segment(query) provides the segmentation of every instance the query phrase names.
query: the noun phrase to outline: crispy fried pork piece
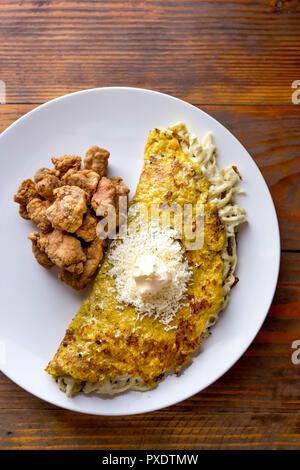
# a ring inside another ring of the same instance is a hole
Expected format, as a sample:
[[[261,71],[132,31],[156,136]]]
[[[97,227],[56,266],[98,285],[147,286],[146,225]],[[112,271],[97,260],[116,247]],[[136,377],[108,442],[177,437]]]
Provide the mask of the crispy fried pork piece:
[[[71,169],[62,177],[62,183],[65,185],[70,185],[77,186],[84,190],[88,194],[92,197],[96,190],[99,182],[100,177],[95,171],[91,170],[82,170],[78,171]]]
[[[28,178],[23,181],[19,187],[17,192],[14,196],[14,201],[20,204],[19,212],[21,216],[25,219],[29,219],[30,218],[27,211],[26,207],[27,205],[30,201],[38,196],[34,182],[30,179]]]
[[[90,245],[84,248],[87,260],[84,266],[83,272],[79,275],[73,274],[63,269],[58,275],[61,280],[76,290],[80,290],[86,287],[91,280],[97,269],[99,264],[103,257],[103,249],[105,245],[105,241],[98,238],[95,238]]]
[[[96,238],[96,228],[98,221],[98,220],[89,210],[86,214],[83,219],[83,223],[76,232],[77,236],[82,239],[86,242],[90,242]]]
[[[42,167],[36,171],[34,176],[34,180],[36,184],[36,189],[40,196],[44,198],[49,200],[53,199],[53,190],[60,186],[61,184],[58,178],[59,172],[55,170],[52,170],[48,168]]]
[[[39,232],[30,233],[31,239],[35,238],[37,246],[41,251],[45,253],[52,262],[59,267],[76,274],[81,274],[84,268],[84,264],[86,260],[86,256],[82,248],[79,240],[73,236],[64,232],[57,230],[46,234]]]
[[[19,213],[21,217],[27,220],[31,219],[30,218],[28,214],[27,209],[25,205],[20,205],[19,208]]]
[[[52,226],[51,223],[47,217],[46,211],[50,204],[50,201],[43,201],[39,198],[33,198],[27,205],[27,212],[30,218],[37,226],[42,232],[46,233],[52,230]]]
[[[36,184],[36,188],[39,195],[45,199],[52,200],[54,199],[54,189],[55,189],[61,186],[61,182],[60,181],[55,175],[51,174],[45,174]]]
[[[58,172],[56,170],[43,167],[42,167],[35,172],[34,178],[34,182],[37,183],[42,180],[45,176],[50,175],[59,176]]]
[[[100,181],[96,192],[91,200],[91,204],[97,215],[97,209],[101,206],[102,210],[101,211],[104,217],[109,217],[106,227],[98,226],[97,236],[101,238],[111,237],[119,225],[123,222],[126,217],[125,213],[120,214],[119,205],[119,197],[122,196],[127,197],[129,192],[128,187],[123,182],[122,178],[116,177],[110,179],[103,177]],[[104,209],[110,205],[114,205],[116,216],[112,213]]]
[[[97,190],[93,197],[91,201],[91,204],[95,212],[97,212],[97,208],[100,206],[106,207],[110,205],[115,205],[115,202],[116,190],[115,186],[111,180],[105,177],[102,177],[98,185]]]
[[[100,177],[106,176],[107,172],[108,161],[110,154],[108,151],[97,146],[92,146],[87,152],[84,161],[84,168],[93,170],[93,171],[97,172]]]
[[[115,201],[116,209],[116,224],[118,228],[126,219],[127,217],[127,204],[126,206],[126,210],[120,210],[119,204],[120,200],[119,199],[122,195],[122,197],[126,197],[128,200],[128,195],[130,191],[128,187],[123,183],[123,179],[121,177],[117,176],[111,178],[111,182],[114,184],[116,191]]]
[[[28,237],[32,242],[32,250],[34,255],[36,259],[40,265],[47,269],[50,269],[54,264],[48,257],[44,251],[40,250],[40,249],[37,245],[37,239],[40,238],[36,235],[40,233],[38,232],[31,232]]]
[[[128,195],[130,191],[128,187],[123,183],[123,179],[120,177],[118,176],[114,176],[116,177],[113,177],[109,180],[114,184],[116,191],[116,196],[126,196]]]
[[[83,216],[87,211],[87,192],[76,186],[63,186],[54,190],[55,201],[47,210],[47,216],[53,227],[56,229],[73,233],[82,225]]]
[[[58,158],[52,157],[51,160],[54,165],[55,169],[58,173],[59,177],[62,177],[68,170],[72,169],[76,170],[80,170],[81,164],[81,157],[76,155],[65,155]]]

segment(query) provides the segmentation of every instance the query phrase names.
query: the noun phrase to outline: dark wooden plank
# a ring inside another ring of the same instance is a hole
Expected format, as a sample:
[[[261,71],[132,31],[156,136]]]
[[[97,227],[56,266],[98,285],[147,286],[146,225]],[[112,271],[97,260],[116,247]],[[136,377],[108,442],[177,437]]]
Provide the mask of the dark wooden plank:
[[[201,106],[202,109],[212,115],[232,131],[247,149],[255,160],[263,174],[269,187],[274,200],[280,224],[282,249],[291,250],[300,250],[300,208],[299,204],[300,182],[300,106],[217,106]],[[0,132],[16,119],[34,107],[34,105],[0,105]]]
[[[300,4],[297,0],[277,2],[273,0],[209,1],[194,0],[166,1],[157,0],[124,2],[120,1],[29,1],[7,0],[0,3],[0,79],[7,83],[7,103],[39,103],[72,91],[100,86],[128,85],[160,90],[198,104],[291,104],[291,83],[300,78],[300,60],[299,56],[300,36]]]
[[[72,450],[85,449],[197,449],[201,450],[212,449],[299,449],[299,422],[295,413],[278,413],[271,415],[267,413],[243,413],[239,415],[227,411],[217,414],[203,413],[198,410],[199,402],[190,403],[190,409],[186,411],[174,407],[173,411],[156,412],[149,415],[142,415],[131,418],[105,418],[89,417],[59,410],[22,410],[22,419],[19,412],[8,410],[3,411],[3,417],[11,430],[3,432],[3,437],[0,441],[2,449],[26,450],[30,449],[55,450],[68,449]]]
[[[207,449],[211,448],[228,449],[295,449],[300,447],[299,386],[299,375],[300,365],[293,365],[291,361],[291,344],[293,340],[300,339],[300,253],[283,253],[278,289],[267,319],[253,344],[235,366],[213,385],[190,399],[164,410],[148,414],[128,417],[95,417],[78,414],[59,409],[31,396],[0,374],[0,448],[30,449],[45,448],[53,449],[108,448],[134,448]]]
[[[0,104],[0,133],[7,129],[8,125],[9,126],[18,119],[28,112],[35,108],[38,105],[22,105],[24,104],[16,105]]]

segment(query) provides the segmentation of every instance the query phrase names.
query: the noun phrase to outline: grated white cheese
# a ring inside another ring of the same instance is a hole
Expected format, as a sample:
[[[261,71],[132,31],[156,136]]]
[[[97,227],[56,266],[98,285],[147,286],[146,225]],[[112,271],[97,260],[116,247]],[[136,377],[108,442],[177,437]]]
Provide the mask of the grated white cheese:
[[[108,256],[108,260],[112,265],[109,275],[114,279],[116,286],[116,299],[120,302],[125,304],[134,306],[140,315],[145,316],[151,316],[167,326],[174,318],[177,311],[182,304],[187,292],[187,285],[191,278],[192,269],[189,267],[184,255],[184,251],[179,241],[175,239],[176,235],[176,231],[172,229],[162,230],[158,225],[150,224],[148,229],[141,229],[140,231],[132,230],[128,226],[128,233],[120,240],[113,242]],[[166,264],[168,271],[171,275],[171,282],[157,293],[146,297],[139,295],[132,273],[136,262],[137,258],[144,254],[155,255]]]

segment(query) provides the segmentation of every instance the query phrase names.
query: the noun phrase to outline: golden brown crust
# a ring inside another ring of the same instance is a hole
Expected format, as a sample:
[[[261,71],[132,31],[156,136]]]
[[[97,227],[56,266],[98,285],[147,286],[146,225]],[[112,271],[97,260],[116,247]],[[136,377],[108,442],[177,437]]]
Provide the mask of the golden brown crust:
[[[224,226],[221,221],[217,211],[207,211],[205,215],[205,230],[204,234],[205,242],[206,246],[215,251],[221,251],[224,246],[226,236]]]
[[[36,189],[38,193],[41,197],[45,199],[52,200],[54,199],[54,190],[62,185],[60,181],[55,175],[51,174],[45,174],[36,184]]]
[[[62,183],[65,185],[77,186],[84,190],[91,197],[95,193],[100,179],[99,175],[95,171],[89,170],[82,170],[78,171],[71,168],[62,178]]]
[[[82,224],[76,232],[76,235],[80,238],[86,242],[90,242],[94,240],[97,236],[96,232],[96,228],[98,223],[98,219],[88,210],[83,219],[83,223]]]
[[[30,179],[28,178],[23,181],[20,185],[17,192],[14,196],[14,201],[20,204],[19,212],[21,216],[22,217],[26,219],[30,218],[27,212],[26,206],[30,201],[38,196],[34,182]]]
[[[34,182],[37,183],[42,180],[43,177],[47,175],[53,175],[58,177],[59,175],[57,171],[53,169],[45,168],[47,167],[42,167],[35,172],[34,177]]]
[[[118,176],[117,176],[110,179],[114,186],[116,191],[115,197],[116,217],[116,226],[119,227],[125,221],[127,216],[127,212],[122,209],[120,211],[120,198],[127,198],[126,200],[128,201],[128,195],[130,191],[126,184],[124,183],[122,178]]]
[[[31,232],[28,237],[32,242],[32,250],[35,257],[38,263],[45,268],[48,269],[53,268],[54,264],[49,258],[44,251],[40,250],[40,249],[37,244],[38,237],[37,232]]]
[[[107,174],[108,158],[109,160],[110,153],[106,150],[97,146],[92,146],[87,152],[84,161],[84,169],[90,169],[96,172],[101,178]]]
[[[76,155],[65,155],[58,158],[52,157],[51,160],[59,176],[62,177],[68,170],[72,169],[76,170],[80,170],[81,164],[81,157]]]
[[[91,204],[95,212],[97,213],[97,209],[101,206],[104,208],[115,204],[116,189],[114,184],[109,178],[103,177],[100,181],[98,185],[97,190],[92,199]]]
[[[50,202],[48,201],[43,201],[39,198],[33,198],[27,205],[27,211],[30,218],[37,226],[42,232],[46,233],[51,231],[52,227],[51,223],[47,217],[46,213],[48,206],[49,208]]]
[[[86,256],[81,246],[80,241],[73,236],[59,230],[55,230],[52,232],[47,234],[43,234],[40,232],[33,232],[31,235],[31,239],[35,237],[38,248],[43,252],[45,252],[49,259],[56,265],[73,273],[81,274],[83,271],[84,264],[86,260]]]
[[[56,229],[73,233],[82,225],[83,217],[87,210],[87,193],[77,186],[63,186],[54,190],[55,201],[47,210],[47,216],[53,227]]]
[[[124,183],[122,178],[118,176],[116,176],[111,178],[110,179],[110,180],[113,184],[115,188],[116,192],[116,197],[121,196],[126,196],[128,195],[130,191],[126,184]]]
[[[76,290],[80,290],[86,287],[91,280],[95,273],[103,256],[104,240],[100,240],[99,238],[95,238],[90,245],[84,248],[84,251],[86,255],[86,263],[85,261],[83,272],[79,275],[74,274],[69,272],[70,271],[62,270],[59,274],[59,278],[64,282],[69,285]]]
[[[27,211],[27,206],[23,205],[20,205],[19,208],[19,214],[23,219],[30,220],[30,218]]]

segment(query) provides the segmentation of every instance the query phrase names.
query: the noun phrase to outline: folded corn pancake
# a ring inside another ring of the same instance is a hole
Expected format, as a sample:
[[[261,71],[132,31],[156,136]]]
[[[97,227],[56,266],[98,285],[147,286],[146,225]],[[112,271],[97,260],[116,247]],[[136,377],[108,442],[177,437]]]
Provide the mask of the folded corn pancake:
[[[46,369],[69,396],[79,391],[105,393],[118,393],[127,389],[142,390],[152,388],[171,371],[177,372],[191,360],[190,354],[199,348],[208,330],[215,322],[221,309],[226,305],[231,286],[236,282],[234,275],[236,256],[235,234],[237,225],[245,220],[245,211],[233,203],[234,193],[239,192],[237,185],[240,176],[236,167],[231,166],[219,171],[215,158],[216,151],[211,134],[207,135],[201,143],[187,131],[185,124],[180,123],[165,130],[156,129],[150,133],[145,150],[144,166],[134,198],[130,205],[128,219],[128,236],[123,239],[114,241],[100,268],[90,295],[83,303],[70,325],[56,354]],[[136,223],[140,216],[139,207],[144,206],[149,211],[153,203],[158,204],[162,212],[167,205],[178,204],[181,208],[186,204],[193,204],[191,217],[195,227],[198,216],[194,208],[201,204],[204,223],[202,245],[196,249],[192,248],[185,233],[178,242],[169,226],[152,229],[153,235],[144,235],[145,227]],[[127,290],[126,281],[128,272],[126,263],[147,250],[149,246],[155,247],[155,253],[161,253],[161,257],[171,255],[166,259],[176,272],[171,283],[160,292],[139,302],[138,296],[132,297],[133,284]],[[179,299],[175,293],[181,288]],[[164,237],[169,237],[168,244]]]

